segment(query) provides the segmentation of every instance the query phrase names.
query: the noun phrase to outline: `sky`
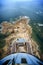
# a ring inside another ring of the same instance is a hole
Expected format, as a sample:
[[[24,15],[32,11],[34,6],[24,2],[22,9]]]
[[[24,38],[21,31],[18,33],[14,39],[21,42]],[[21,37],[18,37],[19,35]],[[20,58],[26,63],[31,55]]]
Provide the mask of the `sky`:
[[[13,1],[31,1],[33,0],[11,0]],[[8,0],[10,1],[12,1],[10,0]]]
[[[5,3],[3,4],[8,3],[6,4],[16,2],[27,1],[34,1],[32,0],[0,0],[0,3]]]
[[[15,4],[16,2],[20,2],[23,1],[21,2],[28,1],[30,2],[34,0],[0,0],[0,7],[3,6],[11,6]]]
[[[23,1],[21,2],[26,1],[31,2],[40,1],[41,2],[42,1],[43,3],[43,0],[0,0],[0,4],[9,4],[17,2],[19,2]]]

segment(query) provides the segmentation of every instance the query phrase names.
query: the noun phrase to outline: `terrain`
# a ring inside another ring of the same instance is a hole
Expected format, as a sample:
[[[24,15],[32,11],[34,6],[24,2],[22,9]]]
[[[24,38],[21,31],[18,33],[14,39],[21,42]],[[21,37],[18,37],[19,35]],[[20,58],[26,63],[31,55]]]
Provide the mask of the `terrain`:
[[[33,33],[34,29],[32,28],[35,27],[31,24],[30,23],[30,18],[29,18],[25,16],[21,17],[20,18],[16,20],[16,23],[15,21],[11,22],[9,22],[5,21],[1,23],[2,27],[2,30],[0,34],[1,38],[0,36],[0,56],[1,54],[0,59],[10,54],[11,54],[10,51],[10,45],[11,45],[13,41],[15,41],[19,38],[21,38],[26,39],[29,43],[31,47],[32,53],[32,55],[34,55],[38,57],[39,58],[41,58],[39,46],[41,45],[37,44],[40,42],[36,42],[35,37],[36,35],[33,34],[36,33],[36,31]],[[35,28],[35,30],[36,30],[36,29]],[[22,47],[22,49],[23,49],[23,48]]]
[[[40,53],[42,60],[43,58],[43,23],[30,22],[30,26],[32,27],[32,39],[36,41],[36,42],[39,46]]]

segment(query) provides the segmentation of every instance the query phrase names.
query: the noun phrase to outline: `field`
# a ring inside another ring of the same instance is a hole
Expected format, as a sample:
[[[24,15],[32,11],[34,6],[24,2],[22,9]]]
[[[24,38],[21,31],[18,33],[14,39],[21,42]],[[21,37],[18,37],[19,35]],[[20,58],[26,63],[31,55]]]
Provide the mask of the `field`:
[[[31,22],[30,24],[32,28],[32,38],[38,43],[40,51],[41,51],[42,54],[43,52],[43,27],[42,26],[38,26],[38,23]]]

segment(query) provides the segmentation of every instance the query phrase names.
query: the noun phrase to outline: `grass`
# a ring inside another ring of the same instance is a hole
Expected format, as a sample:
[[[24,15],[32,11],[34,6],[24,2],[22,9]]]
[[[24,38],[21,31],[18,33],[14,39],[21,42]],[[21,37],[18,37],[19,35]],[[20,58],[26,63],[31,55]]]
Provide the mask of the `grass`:
[[[0,48],[3,48],[5,45],[5,40],[1,39],[0,42]]]
[[[5,45],[5,38],[6,36],[4,34],[0,33],[0,49],[4,47]]]
[[[3,52],[4,53],[3,47],[4,47],[6,42],[5,39],[6,35],[5,35],[1,33],[0,34],[0,60],[2,57]]]
[[[11,33],[8,32],[5,34],[0,33],[0,49],[4,47],[6,43],[5,38],[9,36]]]
[[[36,33],[33,29],[32,36],[32,38],[37,42],[41,51],[42,54],[43,52],[43,39],[38,35],[40,34]]]
[[[43,34],[42,34],[42,31],[40,32],[39,29],[42,30],[42,28],[38,27],[37,23],[36,25],[33,25],[33,23],[30,24],[32,28],[32,37],[38,44],[39,45],[39,48],[42,54],[43,53]],[[38,28],[37,27],[38,27]]]

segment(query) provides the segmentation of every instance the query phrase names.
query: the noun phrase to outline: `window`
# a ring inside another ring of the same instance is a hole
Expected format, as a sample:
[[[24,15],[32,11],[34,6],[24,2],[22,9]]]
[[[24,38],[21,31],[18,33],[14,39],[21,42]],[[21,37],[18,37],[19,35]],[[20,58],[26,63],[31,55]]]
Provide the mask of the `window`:
[[[22,58],[21,61],[21,63],[26,63],[27,65],[27,62],[25,58]]]
[[[3,65],[7,65],[10,60],[8,60],[4,62]]]
[[[5,65],[15,65],[15,60],[14,58],[10,64],[7,64],[11,61],[9,60],[6,61],[2,64]]]
[[[12,65],[15,65],[15,60],[13,59],[12,61]]]

